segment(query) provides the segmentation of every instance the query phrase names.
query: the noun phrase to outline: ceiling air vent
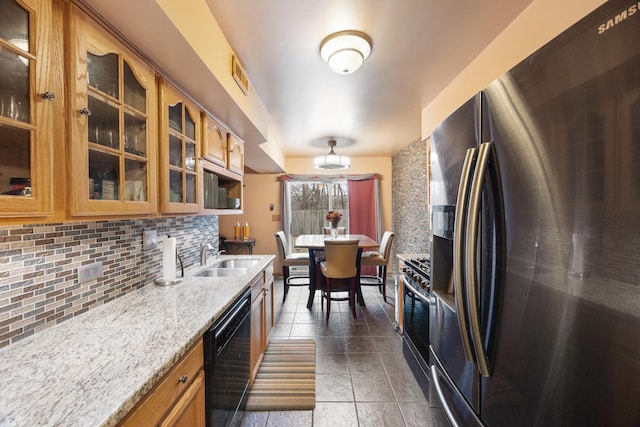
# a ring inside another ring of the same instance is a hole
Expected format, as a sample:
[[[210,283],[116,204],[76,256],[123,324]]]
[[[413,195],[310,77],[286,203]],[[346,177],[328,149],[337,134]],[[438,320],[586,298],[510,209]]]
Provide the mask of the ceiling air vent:
[[[244,94],[246,95],[248,91],[248,81],[245,73],[236,56],[234,54],[232,57],[232,75],[234,79]]]

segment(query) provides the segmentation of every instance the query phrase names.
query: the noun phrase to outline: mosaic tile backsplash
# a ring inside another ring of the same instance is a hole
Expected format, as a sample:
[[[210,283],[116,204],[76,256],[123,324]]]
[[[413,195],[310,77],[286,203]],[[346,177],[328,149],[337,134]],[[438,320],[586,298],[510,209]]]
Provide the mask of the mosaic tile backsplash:
[[[428,201],[428,194],[429,188],[426,140],[412,143],[394,156],[392,160],[392,219],[393,229],[396,234],[393,247],[394,256],[398,253],[410,254],[415,253],[424,253],[430,250],[429,236],[430,232],[430,211]],[[393,262],[394,272],[397,268],[397,263]]]
[[[190,217],[132,220],[119,220],[71,223],[17,225],[0,227],[0,348],[8,345],[113,300],[150,283],[162,274],[162,242],[168,234],[177,239],[179,253],[185,268],[199,261],[199,244],[205,238],[217,251],[218,243],[218,216],[191,216]],[[77,272],[78,267],[99,261],[103,263],[103,277],[79,284]],[[142,235],[144,230],[158,230],[158,248],[142,251]]]

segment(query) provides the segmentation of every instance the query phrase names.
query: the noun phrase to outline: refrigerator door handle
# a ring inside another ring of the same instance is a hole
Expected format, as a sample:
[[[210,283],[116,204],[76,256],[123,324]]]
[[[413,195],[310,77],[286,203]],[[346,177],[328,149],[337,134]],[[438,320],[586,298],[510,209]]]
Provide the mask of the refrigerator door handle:
[[[474,362],[474,355],[472,349],[471,337],[468,324],[465,293],[464,266],[469,261],[465,257],[465,226],[467,220],[469,193],[478,150],[477,148],[469,148],[466,153],[463,165],[456,207],[454,227],[453,259],[453,277],[456,308],[456,313],[466,359],[471,362]]]
[[[442,389],[442,385],[440,383],[440,375],[436,366],[437,365],[431,365],[431,375],[439,400],[446,415],[449,421],[453,427],[459,427],[459,425],[455,419],[452,411],[445,399],[444,393]]]
[[[468,308],[475,353],[480,374],[486,377],[490,377],[489,360],[483,344],[484,340],[480,325],[480,305],[478,299],[477,243],[478,238],[482,192],[493,147],[491,142],[485,142],[480,145],[476,170],[471,188],[468,217],[466,228],[467,241],[466,246],[466,258],[467,294]]]

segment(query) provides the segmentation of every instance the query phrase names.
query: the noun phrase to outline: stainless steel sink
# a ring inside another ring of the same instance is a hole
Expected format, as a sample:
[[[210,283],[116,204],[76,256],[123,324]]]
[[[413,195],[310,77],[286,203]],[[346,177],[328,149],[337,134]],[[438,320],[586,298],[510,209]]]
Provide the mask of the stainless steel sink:
[[[241,258],[237,259],[230,259],[224,260],[215,265],[220,268],[246,268],[251,267],[258,263],[259,260],[255,259],[250,259]]]
[[[202,271],[196,274],[195,273],[195,277],[228,277],[239,276],[245,273],[248,270],[245,268],[211,268]]]

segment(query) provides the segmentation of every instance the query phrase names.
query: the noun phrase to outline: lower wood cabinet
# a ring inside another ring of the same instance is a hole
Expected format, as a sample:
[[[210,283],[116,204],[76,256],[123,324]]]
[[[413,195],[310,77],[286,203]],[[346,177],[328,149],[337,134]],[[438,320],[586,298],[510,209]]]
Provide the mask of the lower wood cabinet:
[[[196,377],[173,407],[169,413],[160,425],[165,426],[204,427],[205,423],[205,380],[204,371],[201,371],[199,375]]]
[[[254,281],[251,286],[252,300],[251,323],[251,346],[250,355],[251,383],[252,383],[258,371],[272,331],[275,325],[274,310],[274,289],[273,268],[271,263],[263,272],[263,274]]]
[[[264,341],[263,324],[264,314],[264,295],[262,289],[262,284],[260,284],[260,289],[256,299],[252,299],[251,324],[250,362],[251,383],[252,384],[260,365],[264,351],[265,346]]]
[[[204,363],[203,343],[201,340],[193,346],[133,409],[129,413],[118,425],[123,426],[136,426],[147,425],[205,427],[205,384],[203,367]]]
[[[267,278],[267,282],[265,283],[264,290],[265,319],[265,334],[266,338],[265,349],[271,334],[275,326],[275,319],[274,306],[275,302],[274,293],[274,280],[272,275],[270,278]]]

